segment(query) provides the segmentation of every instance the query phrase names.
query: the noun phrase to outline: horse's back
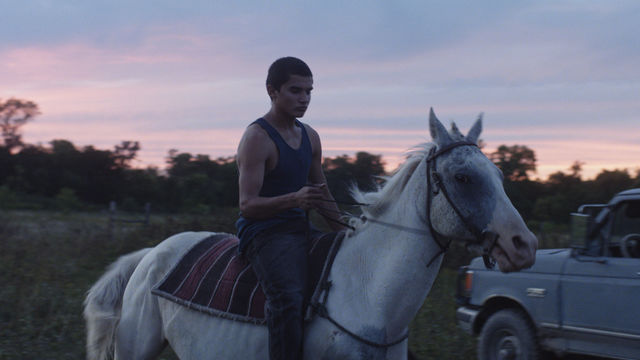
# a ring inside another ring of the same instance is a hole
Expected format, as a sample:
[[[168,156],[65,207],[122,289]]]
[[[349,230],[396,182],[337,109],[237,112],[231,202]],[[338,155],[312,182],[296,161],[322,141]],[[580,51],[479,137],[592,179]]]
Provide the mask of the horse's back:
[[[214,232],[183,232],[171,236],[158,244],[148,256],[158,265],[168,265],[167,271],[194,245],[206,237],[217,234]]]
[[[161,281],[164,277],[189,249],[203,239],[217,233],[211,232],[183,232],[171,236],[160,243],[149,252],[140,262],[131,277],[128,284],[127,289],[131,288],[133,290],[138,289],[142,286],[149,289]],[[126,300],[129,294],[125,291],[124,300]]]

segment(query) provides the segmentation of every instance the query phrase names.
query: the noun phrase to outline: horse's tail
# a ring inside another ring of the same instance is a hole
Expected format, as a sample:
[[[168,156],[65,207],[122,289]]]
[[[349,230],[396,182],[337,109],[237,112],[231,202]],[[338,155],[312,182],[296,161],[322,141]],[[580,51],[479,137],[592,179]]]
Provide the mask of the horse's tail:
[[[120,257],[117,261],[110,265],[106,272],[91,288],[88,292],[84,304],[84,313],[87,329],[87,359],[94,360],[105,360],[112,357],[115,332],[121,313],[123,295],[127,284],[133,272],[141,260],[152,249],[146,248]]]

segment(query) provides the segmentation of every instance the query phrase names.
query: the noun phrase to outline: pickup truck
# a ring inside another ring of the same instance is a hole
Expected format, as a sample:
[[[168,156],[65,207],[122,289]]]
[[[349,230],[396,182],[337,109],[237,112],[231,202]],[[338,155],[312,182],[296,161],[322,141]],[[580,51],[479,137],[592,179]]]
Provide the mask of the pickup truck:
[[[568,354],[580,354],[619,359],[640,359],[640,188],[620,192],[607,204],[582,206],[571,216],[571,248],[538,250],[535,265],[529,269],[513,273],[506,273],[486,268],[479,257],[460,269],[456,298],[458,306],[456,314],[459,327],[478,337],[478,358],[482,360],[506,359],[533,360]]]

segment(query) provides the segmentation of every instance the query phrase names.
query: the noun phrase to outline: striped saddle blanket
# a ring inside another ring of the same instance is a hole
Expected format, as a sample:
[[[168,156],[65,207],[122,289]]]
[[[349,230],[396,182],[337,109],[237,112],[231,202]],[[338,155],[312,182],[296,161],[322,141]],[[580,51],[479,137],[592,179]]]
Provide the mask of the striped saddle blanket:
[[[261,324],[265,323],[265,295],[252,268],[245,258],[238,253],[239,239],[233,235],[220,233],[205,238],[193,246],[161,281],[152,289],[152,293],[185,306],[208,314],[231,319]],[[326,234],[313,240],[310,250],[309,265],[309,279],[310,289],[314,289],[312,300],[320,296],[321,292],[317,285],[327,276],[344,234],[344,232]]]

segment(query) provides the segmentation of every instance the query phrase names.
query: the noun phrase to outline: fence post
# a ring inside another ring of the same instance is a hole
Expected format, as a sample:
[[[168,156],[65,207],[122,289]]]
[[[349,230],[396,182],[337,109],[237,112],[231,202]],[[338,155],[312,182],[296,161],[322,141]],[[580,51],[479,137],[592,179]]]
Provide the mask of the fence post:
[[[145,225],[149,225],[150,215],[150,211],[151,205],[148,201],[146,204],[145,202],[145,218],[144,223]]]
[[[117,205],[115,201],[111,201],[109,204],[109,219],[108,232],[109,240],[113,242],[114,236],[114,227],[116,219],[116,217]]]
[[[539,249],[545,248],[545,244],[546,240],[545,232],[543,224],[545,222],[541,221],[540,220],[539,227],[538,246]]]

